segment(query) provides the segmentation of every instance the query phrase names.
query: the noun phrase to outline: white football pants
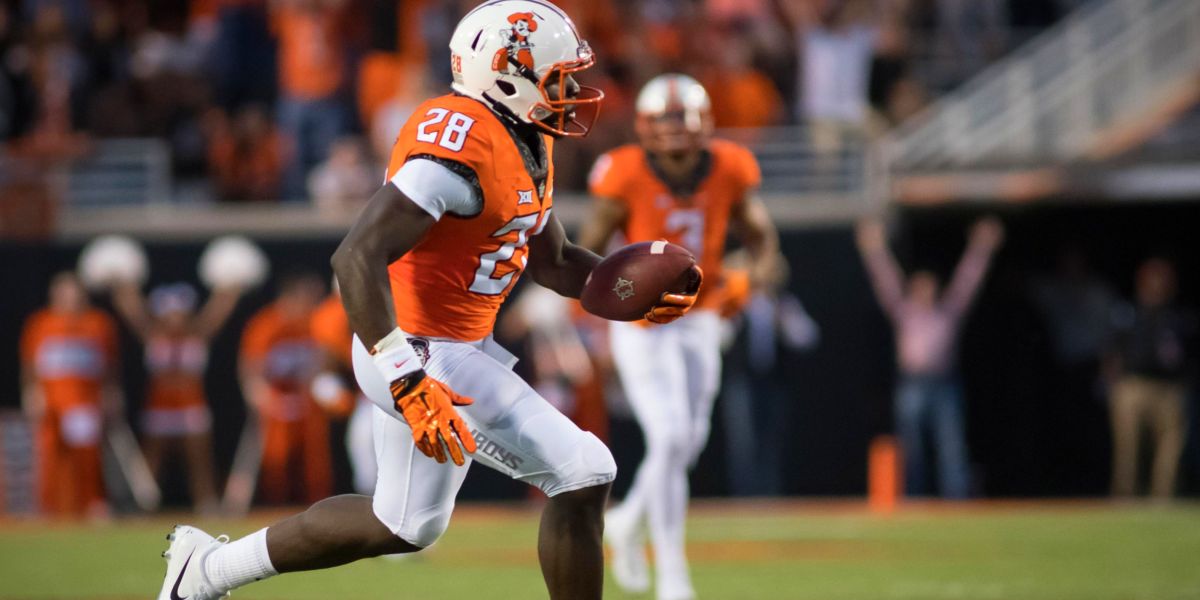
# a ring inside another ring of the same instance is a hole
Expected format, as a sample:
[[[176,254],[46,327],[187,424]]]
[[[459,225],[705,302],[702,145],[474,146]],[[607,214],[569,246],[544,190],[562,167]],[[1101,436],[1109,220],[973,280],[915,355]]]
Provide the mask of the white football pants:
[[[398,536],[421,549],[434,543],[448,526],[456,495],[473,461],[478,461],[511,477],[538,487],[548,496],[612,482],[617,468],[608,448],[591,433],[584,432],[542,398],[510,368],[516,360],[489,337],[476,342],[410,338],[422,361],[427,375],[447,385],[452,391],[475,400],[472,405],[456,408],[474,436],[478,448],[461,468],[450,461],[440,464],[416,449],[410,428],[395,408],[389,387],[360,340],[355,336],[353,348],[354,371],[362,392],[374,403],[373,436],[378,472],[373,502],[374,514]]]
[[[688,501],[688,472],[707,442],[713,405],[719,387],[720,371],[720,317],[715,311],[694,311],[670,324],[645,327],[630,323],[611,323],[612,354],[627,397],[645,437],[646,454],[636,474],[633,486],[622,504],[613,510],[622,512],[622,518],[646,519],[654,549],[657,575],[660,587],[665,580],[691,585],[684,549],[686,512]]]

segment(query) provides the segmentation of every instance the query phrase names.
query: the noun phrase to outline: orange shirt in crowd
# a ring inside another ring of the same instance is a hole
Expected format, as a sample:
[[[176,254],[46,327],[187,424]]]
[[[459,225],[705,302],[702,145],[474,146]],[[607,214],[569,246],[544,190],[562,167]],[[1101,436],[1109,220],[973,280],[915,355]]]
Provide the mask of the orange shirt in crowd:
[[[109,316],[100,310],[91,309],[77,315],[66,315],[44,309],[31,315],[26,322],[20,344],[21,363],[31,369],[44,393],[48,411],[61,412],[79,405],[99,405],[104,382],[113,371],[117,360],[117,337],[115,324]]]
[[[242,336],[241,349],[242,360],[261,361],[263,375],[272,390],[264,410],[264,417],[288,421],[293,421],[303,418],[310,408],[309,391],[311,380],[320,368],[319,351],[311,334],[310,315],[303,315],[297,318],[288,318],[274,303],[257,312],[247,324]]]
[[[704,79],[703,83],[710,96],[714,125],[718,128],[740,128],[763,127],[777,124],[783,111],[783,102],[773,82],[765,74],[753,69],[738,71],[726,71]]]
[[[209,163],[223,197],[229,200],[272,200],[278,197],[279,183],[288,154],[287,145],[283,136],[271,129],[261,138],[245,143],[240,142],[234,132],[226,130],[217,130],[209,141]]]
[[[655,174],[644,149],[636,145],[627,145],[611,151],[598,160],[588,182],[593,196],[615,200],[627,208],[627,217],[622,229],[628,244],[665,239],[690,250],[705,273],[704,283],[696,305],[705,308],[717,308],[721,302],[719,295],[709,293],[720,285],[725,243],[730,214],[760,182],[761,176],[756,159],[748,149],[728,141],[714,140],[707,146],[712,160],[709,173],[689,197],[676,197]]]
[[[338,14],[334,11],[302,8],[285,5],[275,10],[272,15],[272,25],[278,40],[278,56],[280,85],[283,92],[290,96],[306,99],[324,98],[336,92],[343,83],[345,64],[344,46],[341,38]]]

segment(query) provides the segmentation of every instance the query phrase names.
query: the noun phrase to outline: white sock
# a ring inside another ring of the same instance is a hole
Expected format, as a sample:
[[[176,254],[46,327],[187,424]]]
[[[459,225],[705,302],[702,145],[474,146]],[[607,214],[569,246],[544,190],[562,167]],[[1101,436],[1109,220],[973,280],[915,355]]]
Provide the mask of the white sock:
[[[203,567],[204,574],[210,583],[221,593],[235,589],[250,583],[278,575],[268,555],[266,539],[267,527],[243,538],[224,545],[210,553],[205,559]]]

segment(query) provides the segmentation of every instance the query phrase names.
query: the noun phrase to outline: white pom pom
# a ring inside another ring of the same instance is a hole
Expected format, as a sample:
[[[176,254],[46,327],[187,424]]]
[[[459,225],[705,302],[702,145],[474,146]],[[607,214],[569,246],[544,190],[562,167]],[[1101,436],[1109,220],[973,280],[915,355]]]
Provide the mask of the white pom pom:
[[[269,272],[269,262],[265,254],[252,242],[244,237],[234,236],[226,236],[215,240],[208,245],[201,258],[198,267],[199,278],[210,288],[221,287],[238,287],[247,288],[257,286],[264,282]]]
[[[148,273],[148,262],[144,249],[136,240],[123,236],[111,235],[97,238],[85,246],[81,253],[78,264],[78,273],[85,286],[94,291],[101,291],[117,281],[129,281],[141,284],[146,280]]]

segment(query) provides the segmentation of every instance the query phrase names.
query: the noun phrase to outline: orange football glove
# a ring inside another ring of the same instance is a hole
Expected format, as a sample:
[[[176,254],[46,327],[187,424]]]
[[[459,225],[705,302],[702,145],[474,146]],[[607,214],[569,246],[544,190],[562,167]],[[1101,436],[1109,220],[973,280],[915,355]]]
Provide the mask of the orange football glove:
[[[417,448],[423,453],[441,463],[446,463],[446,447],[455,465],[462,466],[465,462],[463,451],[474,453],[477,449],[473,435],[454,407],[470,405],[474,400],[455,393],[442,383],[425,375],[424,371],[416,371],[412,375],[398,379],[391,384],[391,391],[397,408],[411,427]]]
[[[666,324],[678,319],[686,314],[694,304],[703,279],[703,270],[697,265],[693,265],[687,293],[681,294],[664,293],[661,298],[659,304],[655,305],[644,317],[649,321],[656,324]]]

